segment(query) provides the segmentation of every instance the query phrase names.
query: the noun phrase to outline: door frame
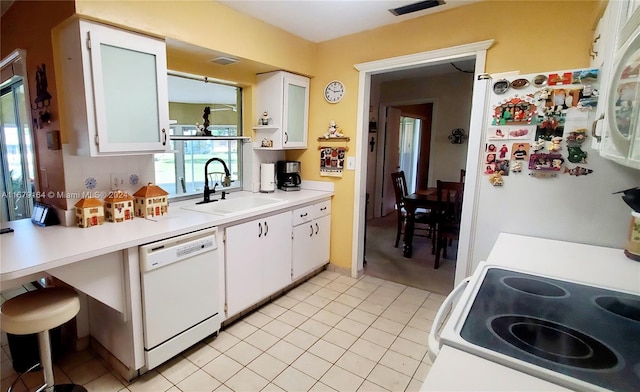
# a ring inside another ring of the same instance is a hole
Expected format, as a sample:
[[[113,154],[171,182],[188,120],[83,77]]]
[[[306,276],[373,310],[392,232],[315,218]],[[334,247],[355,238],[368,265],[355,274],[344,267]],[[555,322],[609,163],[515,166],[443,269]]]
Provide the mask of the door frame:
[[[470,130],[475,129],[479,131],[470,133],[466,172],[465,193],[467,195],[464,199],[455,282],[457,284],[470,274],[471,264],[472,229],[475,225],[474,207],[477,202],[476,190],[478,178],[477,174],[481,145],[482,122],[488,83],[484,80],[480,80],[479,76],[485,72],[486,52],[494,43],[493,39],[441,49],[368,62],[353,65],[359,73],[356,149],[356,161],[359,168],[355,173],[354,194],[354,204],[351,271],[353,277],[360,276],[363,270],[366,193],[366,184],[368,129],[371,82],[372,75],[438,64],[462,58],[475,58],[475,69]]]
[[[378,140],[382,139],[386,143],[387,125],[387,108],[414,105],[432,104],[431,119],[429,123],[430,131],[429,136],[430,138],[429,143],[430,147],[434,141],[434,134],[433,129],[436,122],[436,112],[437,99],[431,98],[426,99],[418,99],[384,102],[379,102],[378,123],[382,125],[378,130],[379,135]],[[378,148],[376,154],[376,172],[373,178],[375,181],[373,188],[374,190],[372,195],[370,194],[369,206],[373,206],[373,217],[378,218],[382,216],[382,212],[384,181],[388,180],[384,177],[385,159],[385,149]],[[432,168],[430,164],[428,170],[429,179],[432,174]],[[421,117],[424,122],[423,129],[426,123],[426,119]],[[370,177],[365,180],[371,180]]]

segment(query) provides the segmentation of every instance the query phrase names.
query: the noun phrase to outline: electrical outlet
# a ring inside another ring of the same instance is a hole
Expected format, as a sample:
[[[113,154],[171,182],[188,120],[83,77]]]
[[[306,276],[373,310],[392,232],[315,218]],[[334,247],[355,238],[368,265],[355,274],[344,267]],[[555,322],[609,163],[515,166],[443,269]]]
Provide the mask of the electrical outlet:
[[[356,162],[355,157],[347,157],[347,170],[355,170]]]
[[[111,179],[111,190],[117,190],[122,189],[125,185],[125,180],[127,177],[127,175],[122,173],[111,173],[110,177]]]

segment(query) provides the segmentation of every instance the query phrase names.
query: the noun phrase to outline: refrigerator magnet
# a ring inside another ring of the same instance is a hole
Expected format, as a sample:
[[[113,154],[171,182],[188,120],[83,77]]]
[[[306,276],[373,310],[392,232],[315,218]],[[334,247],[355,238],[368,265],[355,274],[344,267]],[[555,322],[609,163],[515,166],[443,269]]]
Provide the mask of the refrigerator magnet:
[[[515,89],[521,89],[526,87],[530,84],[528,80],[523,78],[519,78],[521,79],[516,79],[511,82],[511,87]]]
[[[505,79],[500,79],[494,83],[493,88],[494,93],[499,94],[503,94],[509,89],[510,85],[509,81]]]
[[[541,74],[536,76],[533,78],[533,86],[536,87],[540,88],[545,86],[547,85],[548,77],[545,75]]]

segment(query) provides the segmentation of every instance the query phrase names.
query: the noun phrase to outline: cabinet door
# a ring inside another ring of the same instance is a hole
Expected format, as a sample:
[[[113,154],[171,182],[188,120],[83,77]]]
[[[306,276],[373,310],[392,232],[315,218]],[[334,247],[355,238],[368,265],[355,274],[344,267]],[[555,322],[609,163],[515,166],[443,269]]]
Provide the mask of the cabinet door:
[[[163,41],[150,38],[100,25],[90,24],[88,33],[93,92],[99,152],[156,151],[165,150],[167,144],[168,114],[166,50]]]
[[[315,220],[298,225],[293,228],[292,262],[292,278],[294,281],[312,270],[315,263],[314,259],[315,255],[314,245],[314,226]]]
[[[640,34],[624,46],[616,58],[609,94],[608,105],[608,111],[605,117],[608,124],[608,133],[603,140],[603,147],[601,151],[604,155],[617,160],[624,164],[638,165],[640,156],[637,151],[633,151],[637,130],[640,125],[640,107],[638,103],[640,99]],[[633,158],[626,162],[627,158]]]
[[[330,258],[330,240],[331,220],[331,216],[327,215],[314,221],[314,254],[316,254],[316,261],[312,268],[316,268],[329,262]]]
[[[266,297],[287,286],[291,281],[291,257],[292,253],[291,236],[291,211],[262,219],[263,231],[262,241],[259,241],[260,252],[262,256],[262,298]]]
[[[284,78],[284,101],[283,124],[283,144],[284,148],[306,148],[307,144],[308,114],[309,86],[308,80],[303,80],[286,76]]]
[[[226,289],[227,315],[231,316],[258,302],[262,297],[262,255],[263,251],[260,244],[263,239],[263,228],[262,221],[253,221],[226,228],[226,255],[225,259],[226,273]]]

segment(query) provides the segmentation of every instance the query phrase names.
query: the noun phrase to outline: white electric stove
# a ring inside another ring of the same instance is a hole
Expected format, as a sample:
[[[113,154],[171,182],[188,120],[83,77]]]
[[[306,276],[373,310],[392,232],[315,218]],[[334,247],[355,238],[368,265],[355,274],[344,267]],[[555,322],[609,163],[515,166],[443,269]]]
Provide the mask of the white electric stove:
[[[434,333],[439,327],[448,299],[436,318],[430,341],[430,352],[437,353],[441,347],[450,347],[547,382],[574,390],[592,390],[638,391],[640,387],[640,263],[626,260],[620,250],[503,234],[490,255],[492,262],[481,262],[466,287],[464,282],[457,292],[462,293],[441,332],[439,342],[435,341]],[[552,251],[544,258],[523,250],[541,247]],[[520,259],[509,262],[508,257]]]

